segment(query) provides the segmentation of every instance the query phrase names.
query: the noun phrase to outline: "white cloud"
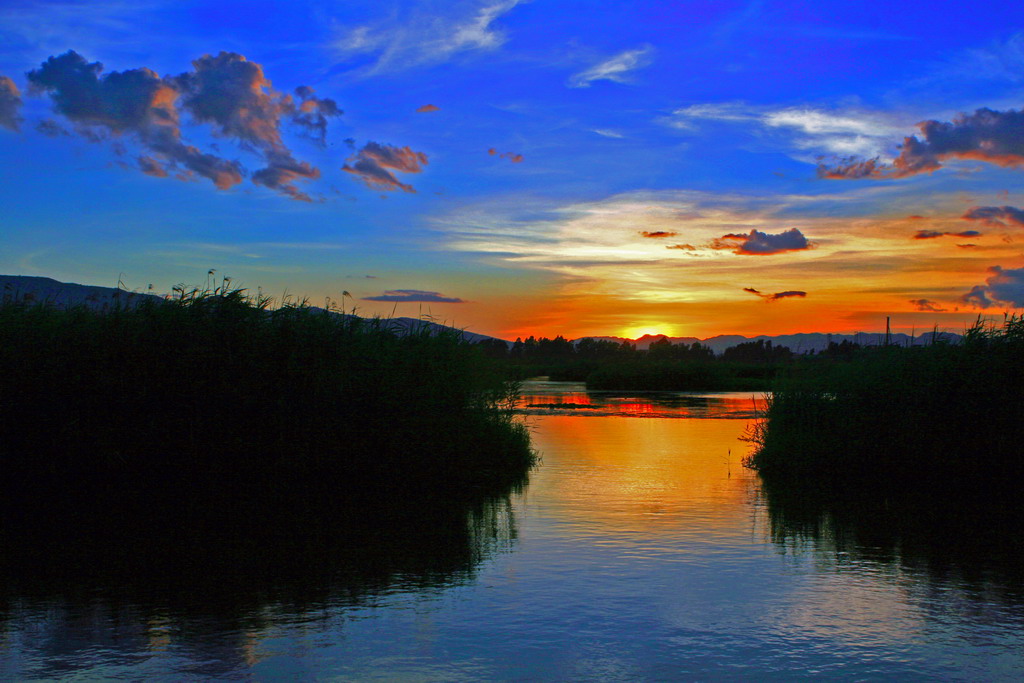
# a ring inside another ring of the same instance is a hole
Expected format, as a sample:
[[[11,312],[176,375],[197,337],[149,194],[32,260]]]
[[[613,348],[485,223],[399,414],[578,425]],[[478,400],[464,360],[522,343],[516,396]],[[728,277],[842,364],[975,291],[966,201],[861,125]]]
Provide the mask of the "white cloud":
[[[885,154],[913,128],[914,121],[901,119],[879,112],[861,109],[829,110],[806,106],[775,108],[749,105],[741,102],[698,104],[676,110],[665,122],[670,126],[683,130],[695,130],[699,121],[704,120],[744,123],[761,130],[774,130],[787,135],[789,144],[799,150],[835,155],[872,157]]]
[[[415,12],[409,19],[401,21],[389,21],[352,28],[338,38],[334,44],[335,49],[346,56],[358,54],[376,54],[377,58],[366,71],[366,75],[444,62],[463,52],[498,49],[506,40],[505,34],[493,27],[495,21],[518,5],[521,0],[504,0],[476,6],[473,12],[452,16]]]
[[[611,129],[594,129],[591,131],[604,137],[619,139],[626,137],[623,134]]]
[[[593,81],[602,80],[607,80],[619,83],[629,83],[628,76],[631,72],[650,64],[654,48],[650,45],[645,45],[635,49],[625,51],[593,66],[571,77],[569,81],[569,87],[589,87]]]
[[[693,128],[693,121],[702,119],[726,121],[749,121],[756,120],[760,117],[760,113],[750,106],[741,102],[728,102],[730,103],[697,104],[675,110],[672,117],[666,121],[674,127],[689,129]]]
[[[807,108],[791,108],[767,113],[763,117],[764,124],[775,127],[792,127],[810,135],[833,134],[852,134],[866,136],[885,134],[892,134],[899,130],[885,125],[880,125],[871,114],[855,114],[835,113]]]

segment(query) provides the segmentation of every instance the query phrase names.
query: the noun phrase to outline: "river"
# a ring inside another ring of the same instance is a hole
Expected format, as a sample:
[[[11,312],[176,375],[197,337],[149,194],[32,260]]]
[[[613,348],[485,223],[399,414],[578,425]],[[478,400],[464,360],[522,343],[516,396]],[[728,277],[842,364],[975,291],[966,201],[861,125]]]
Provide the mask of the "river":
[[[926,543],[853,528],[828,516],[790,518],[771,507],[756,474],[740,465],[748,446],[741,440],[759,399],[749,394],[588,394],[579,383],[525,382],[520,409],[543,460],[523,489],[467,511],[452,533],[402,531],[361,540],[341,564],[316,556],[296,558],[300,570],[281,573],[249,565],[245,555],[199,568],[181,585],[166,576],[114,581],[88,579],[81,585],[7,586],[0,608],[0,680],[62,679],[249,680],[591,680],[790,679],[1012,680],[1024,677],[1024,598],[1019,568],[997,553],[945,554]]]

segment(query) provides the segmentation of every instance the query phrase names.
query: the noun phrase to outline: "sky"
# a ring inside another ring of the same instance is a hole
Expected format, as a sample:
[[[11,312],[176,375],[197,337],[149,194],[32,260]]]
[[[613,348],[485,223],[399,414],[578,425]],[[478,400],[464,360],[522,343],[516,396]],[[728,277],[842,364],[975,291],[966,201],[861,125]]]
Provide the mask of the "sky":
[[[706,1],[609,3],[560,0],[193,2],[186,0],[3,1],[0,16],[0,273],[159,292],[206,283],[209,271],[251,291],[374,315],[421,316],[508,340],[520,336],[776,334],[883,330],[888,316],[895,331],[960,330],[980,314],[999,321],[1024,305],[1024,9],[1011,2]]]

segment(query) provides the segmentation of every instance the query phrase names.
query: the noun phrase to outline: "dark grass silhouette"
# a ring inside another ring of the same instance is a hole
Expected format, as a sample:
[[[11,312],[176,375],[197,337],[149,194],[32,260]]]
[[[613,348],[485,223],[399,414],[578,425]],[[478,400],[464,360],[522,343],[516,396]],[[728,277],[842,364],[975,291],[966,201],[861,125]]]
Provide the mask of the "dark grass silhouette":
[[[755,447],[746,464],[757,470],[768,485],[799,488],[805,497],[840,498],[965,509],[999,506],[1020,511],[1024,460],[1021,449],[1024,431],[1024,320],[1014,315],[998,327],[978,321],[958,344],[938,343],[924,347],[887,346],[863,349],[846,362],[828,364],[778,383],[762,418],[748,434]]]
[[[61,663],[84,625],[103,619],[117,638],[146,640],[156,622],[195,664],[199,678],[230,675],[211,662],[245,662],[245,639],[222,636],[297,618],[321,618],[332,604],[363,604],[399,587],[427,591],[471,579],[481,560],[510,546],[516,534],[508,495],[523,486],[535,459],[526,429],[512,418],[515,390],[487,357],[455,331],[421,328],[394,332],[385,321],[363,319],[299,305],[270,310],[270,300],[221,287],[178,291],[173,300],[146,299],[102,310],[10,301],[0,307],[0,619],[2,625],[42,612],[53,617],[52,629],[38,641],[52,664],[39,675],[57,678],[68,675]]]
[[[12,301],[0,307],[0,484],[5,524],[60,525],[75,517],[195,515],[242,505],[297,518],[320,513],[341,501],[390,499],[416,501],[468,499],[501,491],[521,481],[535,460],[526,430],[512,420],[513,391],[481,353],[456,335],[421,329],[397,334],[382,323],[298,305],[271,310],[270,301],[221,286],[201,290],[180,288],[172,301],[153,300],[100,312],[81,306],[64,309]]]

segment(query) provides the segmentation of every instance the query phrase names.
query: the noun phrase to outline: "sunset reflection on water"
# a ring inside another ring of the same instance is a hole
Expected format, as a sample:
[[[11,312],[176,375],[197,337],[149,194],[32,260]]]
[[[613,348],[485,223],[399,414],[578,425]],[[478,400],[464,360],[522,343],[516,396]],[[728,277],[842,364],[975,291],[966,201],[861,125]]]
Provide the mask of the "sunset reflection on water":
[[[764,394],[760,392],[625,392],[587,391],[584,383],[559,382],[536,379],[523,382],[517,412],[528,415],[609,416],[659,418],[717,418],[752,419],[764,406]]]
[[[748,534],[748,504],[754,495],[754,474],[740,465],[748,445],[739,440],[747,424],[745,420],[729,419],[683,420],[589,419],[561,414],[538,418],[524,417],[531,426],[535,446],[545,462],[546,476],[535,478],[529,496],[545,506],[544,514],[554,516],[564,531],[581,538],[599,536],[603,545],[620,544],[628,553],[657,555],[680,552],[680,540],[697,544],[720,543],[724,538]]]

